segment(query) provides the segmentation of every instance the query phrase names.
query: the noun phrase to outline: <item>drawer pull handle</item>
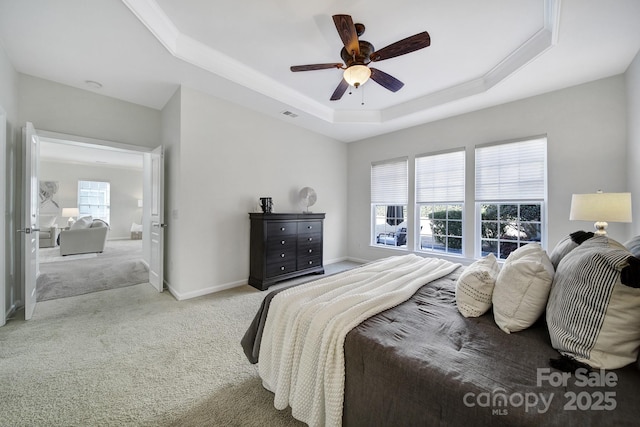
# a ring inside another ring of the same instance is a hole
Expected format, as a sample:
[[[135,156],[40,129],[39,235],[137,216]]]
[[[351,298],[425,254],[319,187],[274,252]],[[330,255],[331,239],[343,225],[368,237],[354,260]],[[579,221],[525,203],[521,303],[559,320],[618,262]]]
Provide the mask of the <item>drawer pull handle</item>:
[[[308,253],[312,253],[313,251],[314,250],[310,249],[309,248]]]
[[[285,227],[281,227],[280,229],[281,231],[285,231]]]
[[[283,252],[281,255],[281,258],[284,258],[285,256],[285,255]]]
[[[308,264],[311,265],[313,264],[313,261],[308,261]]]
[[[308,241],[312,241],[314,239],[310,237],[309,239],[308,237]]]
[[[285,244],[285,240],[282,240],[281,243],[283,246]]]
[[[306,228],[311,229],[314,227],[310,225]]]
[[[279,269],[282,271],[286,270],[285,269],[285,267],[283,266]]]

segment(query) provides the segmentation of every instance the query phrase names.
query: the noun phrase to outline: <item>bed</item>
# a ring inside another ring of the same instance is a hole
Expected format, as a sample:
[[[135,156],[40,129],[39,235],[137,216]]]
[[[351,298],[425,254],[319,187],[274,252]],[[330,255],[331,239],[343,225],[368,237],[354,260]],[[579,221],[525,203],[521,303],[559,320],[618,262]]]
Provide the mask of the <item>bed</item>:
[[[614,369],[597,369],[601,353],[591,359],[564,347],[557,333],[560,328],[554,314],[558,309],[567,311],[562,299],[575,305],[576,296],[564,291],[563,278],[575,282],[576,263],[598,263],[604,251],[620,258],[624,250],[605,239],[573,235],[561,242],[551,255],[555,277],[543,294],[545,314],[529,315],[534,320],[519,327],[512,322],[518,314],[497,323],[500,304],[481,314],[464,316],[459,308],[462,302],[461,279],[465,276],[481,277],[471,273],[474,267],[453,266],[451,270],[417,288],[409,298],[360,322],[345,335],[343,349],[344,365],[342,398],[339,418],[308,416],[303,409],[301,417],[292,404],[293,416],[312,425],[381,426],[457,426],[461,425],[504,426],[562,425],[567,426],[636,425],[640,415],[640,374],[637,356],[640,343],[639,307],[629,305],[624,309],[631,312],[632,320],[621,319],[637,339],[630,352],[636,357],[628,364],[629,355],[614,355],[618,357],[601,363],[625,364]],[[252,363],[260,362],[262,339],[271,303],[279,300],[278,294],[293,288],[283,288],[267,295],[242,341],[245,353]],[[627,278],[614,277],[615,290],[621,285],[620,280],[637,283],[626,258],[620,265],[625,265]],[[640,290],[627,284],[633,294],[623,294],[624,300],[640,306]],[[313,395],[324,409],[331,395]],[[273,391],[273,383],[263,377],[264,386]],[[508,270],[506,262],[497,275]],[[290,397],[298,391],[292,387],[288,392]],[[294,400],[280,401],[280,408]],[[605,327],[613,322],[605,319],[602,323]],[[511,290],[518,279],[511,278]],[[548,306],[553,298],[556,307]],[[592,349],[604,344],[596,342]]]

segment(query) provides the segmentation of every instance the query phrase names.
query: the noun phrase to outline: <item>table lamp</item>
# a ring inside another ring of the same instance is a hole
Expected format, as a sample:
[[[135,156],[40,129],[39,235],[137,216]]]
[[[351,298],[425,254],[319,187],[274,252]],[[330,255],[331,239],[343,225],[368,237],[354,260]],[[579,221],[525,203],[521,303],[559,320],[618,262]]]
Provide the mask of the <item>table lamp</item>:
[[[606,229],[609,222],[621,222],[628,223],[632,222],[631,193],[603,193],[600,189],[598,192],[587,194],[573,194],[571,203],[570,220],[589,221],[595,221],[596,235],[607,235]]]
[[[75,216],[76,218],[79,214],[79,209],[77,208],[63,208],[62,211],[62,216],[64,217],[68,217],[68,224],[69,228],[75,221]]]

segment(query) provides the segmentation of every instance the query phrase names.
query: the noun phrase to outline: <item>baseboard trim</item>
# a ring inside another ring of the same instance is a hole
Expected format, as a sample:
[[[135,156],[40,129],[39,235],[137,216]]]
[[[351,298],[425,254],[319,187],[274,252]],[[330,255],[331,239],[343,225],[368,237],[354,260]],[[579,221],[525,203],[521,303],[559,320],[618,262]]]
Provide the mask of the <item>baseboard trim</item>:
[[[182,293],[176,290],[170,283],[165,280],[164,283],[166,289],[179,301],[190,299],[226,290],[245,285],[247,285],[247,279],[212,286],[194,291]],[[370,262],[367,260],[359,260],[354,258],[342,257],[326,261],[324,265],[334,264],[339,262],[348,261],[363,263]]]
[[[179,301],[190,299],[214,293],[244,285],[247,285],[247,280],[238,280],[240,281],[231,282],[223,284],[212,286],[194,291],[182,293],[179,292],[174,288],[167,282],[165,282],[167,288],[172,295]]]

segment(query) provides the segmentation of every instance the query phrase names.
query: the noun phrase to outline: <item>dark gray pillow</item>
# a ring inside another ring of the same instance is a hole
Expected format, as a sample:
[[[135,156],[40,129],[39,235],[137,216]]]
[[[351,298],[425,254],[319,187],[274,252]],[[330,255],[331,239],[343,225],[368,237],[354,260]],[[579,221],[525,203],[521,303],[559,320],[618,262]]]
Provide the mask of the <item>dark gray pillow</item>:
[[[555,269],[557,269],[558,265],[563,258],[574,249],[576,248],[585,241],[594,236],[594,232],[588,232],[580,230],[570,234],[559,242],[555,247],[549,257]]]
[[[640,258],[640,236],[637,236],[633,238],[624,243],[624,245],[635,257]]]

